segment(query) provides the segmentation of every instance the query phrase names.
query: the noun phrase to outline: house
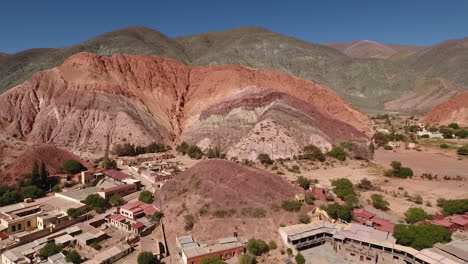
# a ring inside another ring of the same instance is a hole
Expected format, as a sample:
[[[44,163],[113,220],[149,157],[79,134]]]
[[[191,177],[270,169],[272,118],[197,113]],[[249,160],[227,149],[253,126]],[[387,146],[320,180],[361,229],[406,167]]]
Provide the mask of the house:
[[[330,190],[329,189],[324,187],[320,187],[317,185],[310,185],[309,190],[314,196],[317,199],[325,201],[330,194]]]
[[[132,233],[136,235],[140,234],[146,227],[145,224],[140,221],[132,219],[120,214],[112,214],[112,215],[108,217],[108,223],[120,230]]]
[[[111,169],[109,170],[105,170],[103,173],[104,175],[109,177],[117,181],[121,182],[126,179],[132,178],[133,177],[129,175],[120,171],[115,170]]]
[[[425,129],[425,128],[421,131],[416,132],[417,136],[421,137],[438,138],[443,138],[443,134],[438,132],[431,132]]]
[[[463,214],[465,215],[453,215],[449,217],[448,216],[449,221],[455,224],[456,224],[457,228],[455,229],[462,231],[468,231],[468,214]]]
[[[155,213],[159,211],[159,209],[153,205],[152,204],[148,204],[140,201],[136,201],[138,202],[129,203],[117,208],[117,212],[120,214],[132,219],[135,219],[140,218],[146,216],[151,216]]]
[[[408,144],[407,142],[407,148],[410,149],[415,149],[417,145],[415,145],[417,144],[413,142],[409,142]]]
[[[433,220],[422,221],[422,223],[429,223],[445,227],[451,232],[454,232],[458,230],[463,231],[468,231],[468,213],[466,213],[462,215],[455,215],[444,217],[443,216],[439,214],[435,216]]]
[[[121,157],[117,158],[117,164],[120,166],[138,165],[144,162],[162,161],[163,160],[175,158],[175,155],[171,153],[145,153],[147,154],[142,154],[137,156],[131,157]]]
[[[397,148],[400,147],[400,143],[396,141],[389,141],[387,145],[393,148]]]
[[[109,188],[103,189],[97,193],[103,198],[106,199],[110,199],[113,195],[118,195],[122,197],[129,194],[137,191],[137,185],[135,184],[122,184],[117,186]]]
[[[385,219],[376,216],[372,213],[366,210],[361,208],[358,208],[353,210],[353,217],[354,221],[360,224],[372,227],[377,230],[392,233],[395,226],[395,224]]]
[[[102,264],[113,263],[127,255],[131,253],[133,248],[129,246],[131,245],[120,243],[122,244],[117,244],[114,246],[110,248],[100,252],[97,254],[91,259],[87,261],[83,262],[83,264]]]
[[[305,201],[305,194],[295,194],[295,200],[301,203],[302,205]]]
[[[378,132],[386,134],[390,134],[390,131],[388,129],[382,128],[378,128],[377,127],[376,132]]]
[[[220,239],[215,243],[202,245],[195,242],[191,236],[185,236],[183,237],[176,237],[176,241],[181,251],[182,261],[183,259],[184,264],[201,264],[202,259],[211,257],[218,256],[223,260],[226,260],[238,257],[243,254],[244,250],[244,243],[240,242],[237,237],[232,237]]]

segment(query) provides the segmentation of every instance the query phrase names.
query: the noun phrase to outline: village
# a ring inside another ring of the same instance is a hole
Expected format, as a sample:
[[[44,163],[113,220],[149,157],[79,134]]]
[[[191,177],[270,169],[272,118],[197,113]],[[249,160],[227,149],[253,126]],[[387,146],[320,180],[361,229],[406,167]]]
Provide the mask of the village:
[[[283,210],[294,212],[300,211],[299,224],[290,221],[277,227],[276,240],[280,245],[270,239],[269,249],[281,248],[280,253],[252,253],[251,244],[260,241],[246,233],[235,232],[228,236],[200,240],[185,226],[186,233],[169,234],[172,223],[163,221],[174,211],[165,211],[160,196],[160,189],[199,162],[202,152],[195,147],[181,144],[175,150],[165,149],[147,153],[133,153],[129,156],[123,154],[115,156],[114,165],[106,168],[98,167],[77,172],[48,175],[61,188],[38,198],[27,198],[20,202],[0,207],[0,250],[2,263],[115,263],[135,262],[143,256],[165,263],[201,264],[222,262],[233,263],[257,256],[259,262],[279,261],[283,263],[301,263],[301,257],[307,263],[322,253],[328,263],[341,260],[351,263],[418,263],[441,264],[464,263],[468,260],[468,212],[443,214],[430,205],[437,201],[426,200],[424,208],[433,214],[409,223],[416,226],[427,224],[442,227],[453,234],[450,243],[437,243],[428,248],[417,249],[399,244],[394,236],[396,226],[405,223],[403,214],[393,210],[389,212],[387,198],[381,188],[371,187],[377,184],[386,185],[388,175],[375,176],[369,173],[370,165],[360,160],[333,158],[322,167],[309,160],[288,160],[272,161],[259,159],[259,163],[232,160],[239,165],[269,171],[303,190],[290,197],[289,204],[282,203]],[[427,152],[426,148],[434,147],[423,140],[442,140],[448,138],[447,134],[428,130],[416,120],[401,119],[397,122],[405,122],[401,127],[389,124],[387,118],[375,122],[378,136],[374,138],[379,157],[385,157],[386,153]],[[357,187],[355,194],[363,198],[369,196],[368,205],[348,207],[357,201],[337,193],[337,182],[347,183],[344,178],[328,177],[336,170],[335,174],[346,176],[350,185]],[[356,166],[359,177],[343,174],[342,168],[347,168]],[[423,173],[416,167],[414,173],[428,179],[427,173]],[[444,178],[448,183],[459,182],[459,178]],[[374,198],[380,195],[382,207],[377,206]],[[225,158],[221,152],[208,158]],[[345,208],[352,208],[347,215],[339,211]],[[195,157],[187,153],[193,148]],[[421,181],[410,177],[406,181]],[[465,175],[461,180],[465,187]],[[454,133],[450,138],[458,138]],[[408,132],[407,127],[415,128]]]

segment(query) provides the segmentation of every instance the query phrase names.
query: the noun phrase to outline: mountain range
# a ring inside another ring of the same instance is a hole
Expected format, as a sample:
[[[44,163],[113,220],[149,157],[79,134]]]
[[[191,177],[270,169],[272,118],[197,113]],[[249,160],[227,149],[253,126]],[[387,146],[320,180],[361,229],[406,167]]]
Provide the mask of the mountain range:
[[[451,40],[429,47],[386,44],[368,41],[316,44],[255,27],[238,28],[226,31],[216,31],[184,37],[170,38],[157,31],[139,26],[135,26],[107,33],[90,40],[69,47],[48,49],[34,49],[0,57],[0,91],[5,91],[27,80],[33,73],[58,66],[67,58],[79,52],[89,52],[107,56],[121,53],[136,55],[141,54],[156,55],[175,59],[185,64],[194,66],[237,65],[281,72],[330,87],[357,108],[369,113],[386,111],[423,112],[468,89],[468,76],[466,72],[468,61],[467,39]],[[445,95],[438,97],[437,93]]]

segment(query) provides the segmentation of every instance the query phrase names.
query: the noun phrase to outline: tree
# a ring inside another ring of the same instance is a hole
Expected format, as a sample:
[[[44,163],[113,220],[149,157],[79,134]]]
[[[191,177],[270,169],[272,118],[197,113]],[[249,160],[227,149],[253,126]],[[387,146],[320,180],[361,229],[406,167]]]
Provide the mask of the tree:
[[[459,129],[460,128],[458,124],[456,123],[451,123],[447,126],[450,128],[455,129]]]
[[[265,241],[258,239],[252,238],[248,240],[247,247],[247,251],[253,255],[255,256],[259,256],[263,254],[268,252],[270,249],[268,245]]]
[[[44,196],[45,194],[44,190],[43,190],[39,187],[35,185],[30,185],[32,186],[21,187],[21,193],[24,199],[25,198],[31,198],[35,199]]]
[[[451,232],[446,228],[441,226],[430,224],[425,223],[418,225],[403,225],[399,224],[395,226],[393,235],[396,239],[397,243],[405,246],[409,246],[418,250],[431,247],[436,243],[445,243],[451,241]]]
[[[139,196],[138,200],[145,203],[151,203],[153,196],[151,192],[146,190],[144,191],[142,191]]]
[[[217,146],[213,147],[215,148],[209,148],[207,153],[207,157],[210,159],[216,158],[221,159],[222,159],[226,158],[226,154],[221,150],[221,147]]]
[[[157,262],[152,252],[144,251],[140,253],[139,254],[137,259],[137,263],[140,264],[156,264]]]
[[[46,185],[48,178],[48,173],[46,169],[45,163],[42,161],[39,175],[40,175],[41,182],[41,186],[43,187],[47,187],[44,185]]]
[[[355,191],[353,183],[348,179],[344,178],[341,178],[336,180],[332,180],[333,191],[336,195],[337,196],[342,199],[350,206],[355,206],[358,202],[357,194]]]
[[[187,153],[190,158],[195,159],[201,159],[203,157],[203,153],[201,149],[197,146],[194,145],[190,146]]]
[[[301,213],[299,216],[299,222],[304,224],[308,224],[310,221],[310,217],[305,213]]]
[[[387,210],[388,208],[389,203],[384,199],[382,195],[378,194],[374,194],[370,196],[372,203],[372,205],[377,209]]]
[[[195,222],[195,217],[193,215],[189,214],[190,215],[185,215],[184,217],[185,225],[184,227],[185,231],[189,231],[192,230]]]
[[[302,158],[312,160],[317,160],[321,162],[323,162],[327,159],[326,158],[321,149],[318,147],[312,144],[305,146],[303,150],[304,152],[304,156],[303,154]]]
[[[150,220],[154,222],[159,222],[162,217],[164,217],[164,213],[160,211],[155,212],[151,217]]]
[[[330,217],[331,217],[336,220],[340,219],[344,221],[349,222],[352,220],[352,212],[350,207],[346,205],[341,205],[337,203],[332,204],[324,207],[324,209]]]
[[[256,264],[257,262],[255,256],[253,256],[250,254],[244,254],[240,256],[239,260],[239,264]]]
[[[376,132],[373,137],[374,141],[377,146],[378,147],[385,146],[388,142],[388,140],[385,134],[381,132]]]
[[[397,171],[394,171],[393,173],[395,177],[401,178],[405,178],[412,177],[414,174],[411,168],[405,167],[403,167]]]
[[[265,164],[273,164],[273,160],[271,160],[270,156],[268,154],[262,153],[260,154],[259,154],[257,158],[260,162],[260,163]]]
[[[363,178],[357,185],[358,188],[361,189],[365,190],[369,190],[373,188],[373,186],[371,182],[371,181],[366,178]]]
[[[114,195],[109,199],[109,203],[113,206],[120,206],[124,204],[124,202],[123,198],[119,195]]]
[[[217,256],[203,258],[200,263],[203,264],[224,264],[224,260],[223,262],[221,258],[219,255],[215,255]]]
[[[70,262],[74,264],[78,264],[82,262],[82,259],[80,255],[76,250],[73,250],[66,254],[65,259],[68,262]]]
[[[301,188],[302,187],[304,190],[308,190],[311,183],[312,182],[308,179],[302,176],[299,176],[297,182]]]
[[[295,260],[297,264],[305,264],[305,259],[303,255],[299,252],[295,257]]]
[[[284,201],[283,201],[281,206],[284,210],[292,212],[295,211],[299,211],[301,207],[301,203],[300,202],[295,200],[289,201],[290,200],[286,200]]]
[[[181,145],[176,146],[176,151],[184,155],[187,154],[188,151],[190,146],[185,142],[185,141],[180,144]]]
[[[405,213],[405,219],[407,223],[413,224],[420,221],[433,219],[433,217],[420,208],[409,208]]]
[[[89,208],[97,212],[98,213],[103,213],[109,206],[109,205],[108,201],[103,198],[98,194],[92,194],[88,195],[84,202]]]
[[[73,219],[74,219],[82,215],[87,212],[84,209],[70,208],[67,211],[67,215]]]
[[[464,145],[466,146],[463,146],[457,149],[458,156],[459,155],[468,155],[468,145]]]
[[[443,214],[447,216],[449,215],[458,214],[464,214],[468,212],[468,199],[450,200],[444,200],[444,199],[439,202],[438,201],[439,206],[443,209]]]
[[[64,171],[70,174],[74,174],[79,173],[86,170],[86,166],[85,168],[80,162],[70,159],[72,160],[67,160],[63,163],[63,167]]]
[[[393,170],[397,170],[401,169],[402,166],[401,162],[397,161],[392,161],[391,164],[391,166]]]
[[[57,244],[53,242],[48,242],[44,247],[39,250],[39,255],[40,255],[45,258],[47,258],[60,252],[62,248],[62,246]]]
[[[341,147],[333,147],[332,150],[326,154],[337,159],[341,161],[345,161],[346,159],[346,154],[345,150]]]

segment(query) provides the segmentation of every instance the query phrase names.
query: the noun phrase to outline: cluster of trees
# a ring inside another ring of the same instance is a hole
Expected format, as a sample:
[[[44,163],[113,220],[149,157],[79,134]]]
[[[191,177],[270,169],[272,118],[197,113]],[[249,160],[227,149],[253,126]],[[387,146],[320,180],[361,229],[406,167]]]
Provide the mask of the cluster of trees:
[[[190,145],[184,141],[179,145],[176,147],[176,151],[184,155],[186,155],[187,154],[190,158],[195,159],[201,159],[204,155],[203,151],[197,146],[195,145]],[[214,154],[214,150],[212,150],[212,154]]]
[[[468,129],[464,128],[462,128],[456,123],[452,123],[445,127],[441,127],[439,131],[442,133],[443,137],[447,139],[452,139],[454,136],[460,138],[467,138],[468,136]]]
[[[88,208],[97,212],[98,213],[103,213],[110,205],[108,201],[100,196],[99,194],[92,194],[88,195],[84,202],[87,206]]]
[[[65,172],[69,174],[74,174],[82,172],[87,170],[88,169],[79,162],[75,160],[71,159],[72,160],[67,160],[63,163],[62,167],[64,171]]]
[[[447,216],[449,215],[458,214],[463,214],[467,212],[468,212],[468,199],[464,199],[450,200],[440,199],[438,202],[438,206],[442,208],[442,213]]]
[[[385,172],[386,176],[392,176],[400,178],[406,178],[410,177],[410,179],[413,175],[414,174],[411,168],[406,167],[402,167],[402,166],[401,162],[397,161],[392,161],[391,164],[392,169],[391,169]]]
[[[418,225],[405,225],[399,224],[395,226],[393,235],[396,239],[398,244],[411,247],[418,250],[431,247],[436,243],[445,243],[451,241],[451,232],[446,228],[441,226],[430,224],[425,223]]]
[[[150,153],[157,153],[166,152],[166,151],[171,149],[170,146],[153,142],[146,146],[135,145],[130,143],[120,144],[115,145],[112,152],[116,155],[119,156],[136,156],[141,154]]]
[[[326,211],[329,216],[336,220],[340,219],[345,221],[347,222],[351,222],[352,218],[352,208],[347,205],[341,205],[337,203],[336,203],[331,204],[326,206],[323,206],[322,209]]]
[[[405,213],[405,218],[406,222],[412,224],[425,220],[431,220],[434,218],[422,209],[420,208],[409,208]]]
[[[332,180],[333,191],[337,197],[341,198],[342,200],[346,202],[348,206],[353,207],[357,205],[358,203],[358,198],[353,184],[349,179],[343,178],[341,178],[336,180]]]

